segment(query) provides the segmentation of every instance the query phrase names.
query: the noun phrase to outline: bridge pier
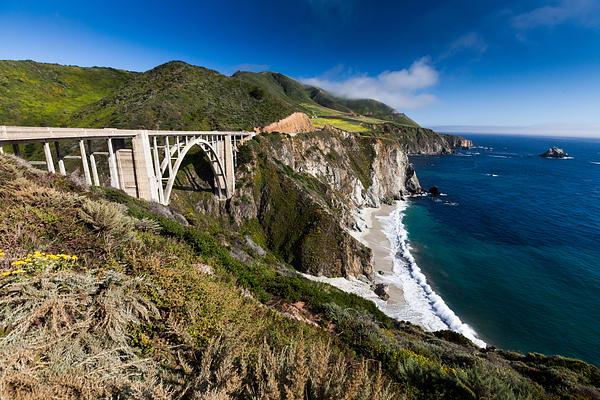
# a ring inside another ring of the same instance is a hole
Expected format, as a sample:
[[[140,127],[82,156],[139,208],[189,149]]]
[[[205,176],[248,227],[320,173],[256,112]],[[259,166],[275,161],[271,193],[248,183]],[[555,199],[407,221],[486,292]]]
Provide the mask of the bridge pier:
[[[91,186],[92,182],[87,158],[87,153],[85,148],[85,144],[84,140],[79,140],[79,145],[80,153],[84,175],[85,180],[87,184]]]
[[[224,166],[225,172],[226,186],[228,190],[227,197],[231,197],[235,191],[235,185],[234,156],[233,145],[232,141],[234,140],[232,136],[228,134],[224,138],[224,145],[223,154]]]
[[[119,179],[118,174],[117,161],[114,150],[112,140],[113,139],[109,138],[107,139],[108,155],[109,172],[110,178],[110,184],[112,188],[120,189]]]
[[[66,176],[66,171],[65,167],[64,160],[60,147],[59,142],[55,140],[54,144],[55,150],[57,157],[59,169],[59,173],[64,176],[65,174]]]
[[[12,145],[15,156],[21,156],[21,144],[42,143],[45,161],[31,160],[31,162],[44,164],[49,172],[56,173],[55,154],[59,173],[66,176],[65,159],[80,159],[82,174],[87,185],[100,185],[100,171],[97,165],[97,155],[107,156],[108,172],[111,187],[118,188],[135,197],[168,205],[170,197],[179,169],[187,154],[193,148],[199,148],[206,155],[215,178],[214,185],[215,191],[223,200],[233,196],[235,189],[235,174],[237,146],[255,135],[251,132],[181,131],[68,128],[0,126],[0,153],[4,153],[4,146]],[[79,156],[66,154],[62,152],[70,147],[61,147],[60,140],[78,142]],[[90,143],[94,140],[106,140],[108,151],[93,151]],[[125,143],[131,139],[131,148],[126,148]],[[50,143],[54,142],[54,153]]]
[[[132,140],[134,166],[138,197],[150,201],[160,202],[158,194],[157,181],[154,170],[153,164],[153,160],[148,133],[147,131],[140,131]]]
[[[50,146],[49,142],[44,142],[43,147],[46,160],[46,163],[48,172],[55,173],[55,168],[53,160]]]

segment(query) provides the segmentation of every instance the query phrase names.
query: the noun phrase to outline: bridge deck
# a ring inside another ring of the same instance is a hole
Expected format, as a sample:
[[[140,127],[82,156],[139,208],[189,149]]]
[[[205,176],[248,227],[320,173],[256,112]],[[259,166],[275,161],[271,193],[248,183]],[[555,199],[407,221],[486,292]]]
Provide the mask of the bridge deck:
[[[235,132],[215,131],[181,131],[159,130],[136,130],[107,128],[99,129],[77,128],[35,127],[0,126],[0,143],[13,143],[39,141],[50,141],[74,139],[95,139],[118,138],[133,138],[141,132],[147,132],[148,136],[211,136],[230,135],[241,138],[252,136],[254,132],[233,131]]]

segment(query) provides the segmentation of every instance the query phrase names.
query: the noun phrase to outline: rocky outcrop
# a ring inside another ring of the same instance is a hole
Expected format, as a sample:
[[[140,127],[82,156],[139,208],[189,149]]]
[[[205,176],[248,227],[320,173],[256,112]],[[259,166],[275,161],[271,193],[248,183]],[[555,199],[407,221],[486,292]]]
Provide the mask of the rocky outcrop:
[[[269,247],[275,250],[298,269],[315,275],[342,276],[372,275],[371,252],[347,232],[355,225],[354,213],[360,207],[377,207],[383,202],[388,202],[421,190],[415,171],[410,165],[404,145],[401,141],[378,138],[364,138],[333,128],[328,128],[320,131],[302,134],[292,137],[275,134],[266,134],[258,136],[245,147],[240,158],[249,160],[238,167],[238,189],[228,208],[230,214],[235,223],[240,225],[256,217],[269,239]]]
[[[451,135],[443,134],[445,135],[441,135],[448,143],[451,148],[454,149],[459,148],[464,149],[468,149],[474,147],[474,143],[470,140],[460,136]]]
[[[568,157],[568,155],[563,149],[556,147],[552,147],[547,150],[543,153],[539,155],[542,157],[549,158],[564,158]]]
[[[379,283],[374,286],[374,293],[380,298],[386,302],[389,298],[389,286],[385,284],[381,283]]]
[[[287,117],[271,124],[261,129],[258,129],[259,132],[269,132],[267,133],[275,132],[291,134],[294,134],[306,132],[311,132],[315,130],[312,124],[310,118],[306,114],[299,112],[295,112]]]
[[[441,154],[451,154],[455,149],[465,147],[472,147],[473,143],[469,140],[459,136],[440,134],[430,129],[388,123],[383,124],[372,125],[373,132],[384,137],[389,137],[403,144],[404,148],[409,155],[419,155],[424,154],[428,155]]]
[[[227,204],[225,212],[236,226],[243,226],[251,221],[262,229],[269,248],[298,270],[315,275],[336,276],[372,276],[373,271],[371,250],[353,238],[349,231],[356,227],[356,211],[363,207],[376,207],[411,194],[422,192],[417,176],[408,159],[409,149],[422,153],[452,151],[445,138],[432,132],[412,143],[413,129],[405,135],[389,133],[370,136],[361,136],[331,127],[322,130],[290,136],[277,133],[264,133],[257,136],[240,149],[238,156],[236,194]]]

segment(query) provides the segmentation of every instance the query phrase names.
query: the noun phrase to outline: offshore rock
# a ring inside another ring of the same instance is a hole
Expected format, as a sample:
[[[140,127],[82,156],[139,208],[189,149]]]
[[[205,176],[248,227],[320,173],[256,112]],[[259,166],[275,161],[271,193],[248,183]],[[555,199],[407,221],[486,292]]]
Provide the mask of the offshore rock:
[[[433,186],[428,189],[428,193],[432,196],[439,196],[440,194],[439,188],[437,186]]]
[[[564,158],[568,157],[568,154],[562,149],[558,147],[552,147],[547,150],[543,153],[539,155],[542,157],[549,158]]]

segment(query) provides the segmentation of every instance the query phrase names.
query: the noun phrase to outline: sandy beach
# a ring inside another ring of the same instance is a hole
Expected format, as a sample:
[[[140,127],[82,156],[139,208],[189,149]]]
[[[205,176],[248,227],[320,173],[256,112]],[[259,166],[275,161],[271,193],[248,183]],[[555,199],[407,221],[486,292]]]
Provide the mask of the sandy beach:
[[[355,237],[371,249],[373,253],[374,274],[373,279],[375,283],[383,283],[389,286],[389,298],[386,303],[386,308],[396,308],[406,304],[402,287],[397,283],[385,278],[393,275],[393,260],[391,252],[391,245],[383,229],[381,218],[387,217],[394,210],[395,205],[383,205],[379,208],[372,208],[362,210],[361,216],[364,220],[365,224],[362,228],[362,232]]]

